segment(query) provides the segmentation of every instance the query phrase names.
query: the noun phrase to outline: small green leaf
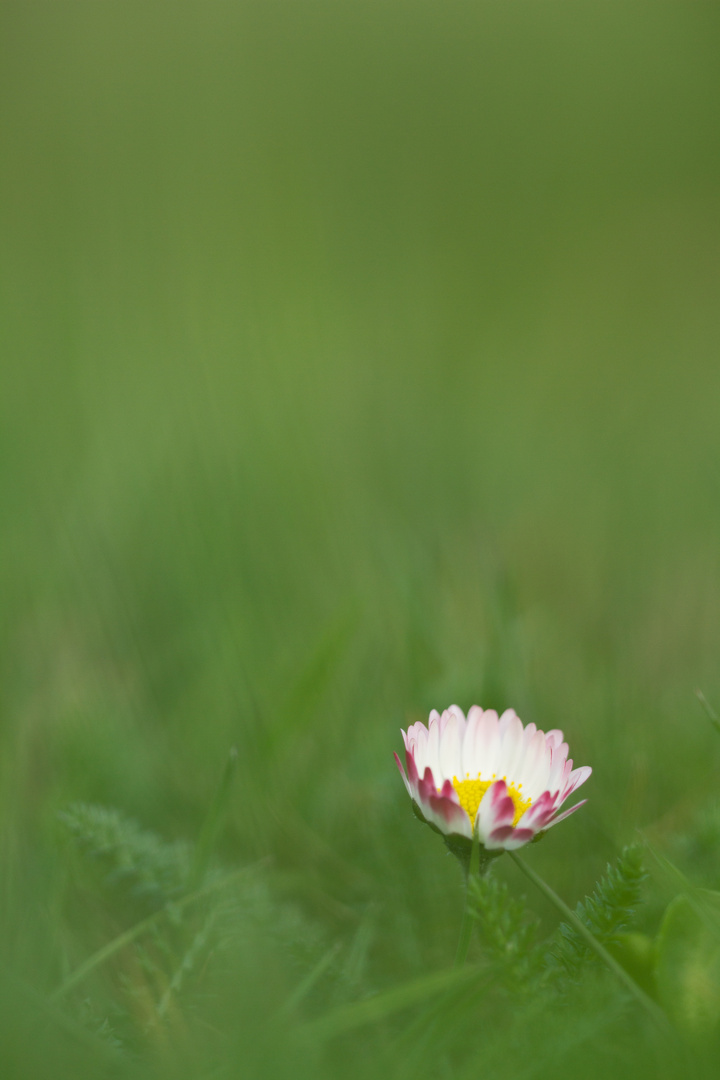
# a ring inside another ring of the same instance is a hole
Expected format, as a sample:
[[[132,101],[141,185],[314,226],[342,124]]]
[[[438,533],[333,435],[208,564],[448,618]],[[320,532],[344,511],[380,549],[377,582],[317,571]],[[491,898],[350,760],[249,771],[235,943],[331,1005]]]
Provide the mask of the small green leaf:
[[[657,996],[655,979],[656,953],[655,942],[645,934],[638,932],[626,932],[617,934],[607,947],[610,952],[647,994],[653,997]]]
[[[657,940],[656,978],[660,1001],[679,1027],[692,1034],[701,1034],[711,1031],[720,1022],[720,937],[687,896],[681,894],[671,902],[666,911]],[[699,889],[706,904],[720,913],[720,894]]]

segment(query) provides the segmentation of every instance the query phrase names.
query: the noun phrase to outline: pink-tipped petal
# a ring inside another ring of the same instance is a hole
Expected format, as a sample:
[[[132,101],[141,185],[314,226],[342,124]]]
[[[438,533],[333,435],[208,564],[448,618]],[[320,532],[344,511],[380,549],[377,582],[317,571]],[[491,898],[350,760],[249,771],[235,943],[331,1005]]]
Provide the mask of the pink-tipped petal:
[[[506,782],[501,780],[491,785],[485,793],[479,805],[475,823],[481,843],[483,843],[495,829],[512,823],[515,811],[514,803],[508,794]]]
[[[437,791],[432,772],[428,766],[425,771],[423,777],[418,780],[417,789],[417,794],[419,805],[429,807],[431,797],[437,796]]]
[[[560,782],[560,790],[563,791],[567,785],[570,774],[572,771],[573,759],[569,758],[565,762],[562,772]]]
[[[515,815],[515,807],[513,801],[509,796],[507,796],[498,801],[494,809],[494,827],[497,828],[507,824],[511,824]]]
[[[394,757],[397,765],[400,772],[408,794],[412,797],[412,792],[402,764],[398,755],[394,753]]]
[[[546,829],[550,828],[571,815],[582,806],[585,805],[588,800],[584,799],[551,819],[544,827]]]
[[[430,810],[434,817],[434,822],[443,833],[450,834],[463,835],[468,837],[472,835],[471,825],[467,814],[457,803],[448,798],[441,795],[436,795],[430,797],[429,804]]]
[[[588,779],[592,772],[592,768],[588,766],[583,766],[571,772],[563,789],[562,794],[562,800],[563,802]]]
[[[417,767],[415,758],[412,752],[409,749],[406,753],[406,764],[408,779],[411,785],[417,786],[419,778],[419,772]]]
[[[485,844],[489,850],[512,850],[523,846],[532,840],[536,833],[530,829],[520,829],[509,826],[502,826],[492,832]]]
[[[540,831],[551,818],[557,807],[557,801],[552,793],[546,791],[526,810],[517,823],[517,828],[527,828],[535,832]]]
[[[459,806],[459,799],[452,782],[449,779],[444,781],[439,792],[441,797],[448,798]]]

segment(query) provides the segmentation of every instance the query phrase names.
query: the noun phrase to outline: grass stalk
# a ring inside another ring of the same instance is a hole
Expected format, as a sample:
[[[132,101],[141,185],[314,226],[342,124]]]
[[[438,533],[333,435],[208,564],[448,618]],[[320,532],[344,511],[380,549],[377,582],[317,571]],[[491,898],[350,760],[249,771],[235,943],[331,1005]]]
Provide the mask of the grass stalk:
[[[465,893],[463,915],[454,964],[455,970],[463,967],[466,961],[469,945],[471,939],[474,920],[470,910],[469,897],[470,883],[479,872],[479,839],[475,832],[472,842],[470,858],[465,883]]]
[[[201,829],[195,849],[195,854],[188,882],[188,889],[193,892],[200,887],[204,879],[220,831],[237,767],[238,755],[237,747],[233,746],[230,750],[221,778]]]

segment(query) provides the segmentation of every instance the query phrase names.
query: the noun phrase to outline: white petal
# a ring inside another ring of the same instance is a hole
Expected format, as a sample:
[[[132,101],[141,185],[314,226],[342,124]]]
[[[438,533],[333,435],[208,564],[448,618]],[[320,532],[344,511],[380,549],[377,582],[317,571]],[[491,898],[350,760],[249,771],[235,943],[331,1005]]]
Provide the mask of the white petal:
[[[493,710],[486,710],[483,715],[478,725],[476,740],[479,767],[478,770],[483,780],[492,779],[494,775],[497,775],[500,757],[500,743],[497,713]]]
[[[547,744],[553,749],[563,743],[563,732],[559,729],[554,729],[547,732],[545,736]]]
[[[430,767],[434,775],[439,773],[439,753],[440,731],[441,717],[431,717],[428,727],[428,737],[425,752],[426,758],[425,763],[425,767]],[[420,767],[418,764],[418,769],[420,772]]]
[[[448,711],[456,717],[459,727],[459,731],[464,734],[466,723],[465,713],[456,705],[451,705]]]
[[[512,721],[516,716],[514,709],[506,709],[501,715],[499,719],[499,729],[501,740],[504,736],[505,732]]]
[[[523,791],[526,796],[535,799],[547,788],[547,782],[550,771],[550,751],[547,746],[543,732],[537,730],[527,748],[518,775],[518,779],[523,785]]]
[[[440,737],[439,748],[439,754],[440,776],[437,780],[438,784],[447,779],[452,780],[455,776],[462,778],[462,737],[464,733],[465,719],[461,712],[459,718],[453,711],[449,710],[442,715],[446,722]]]
[[[409,732],[409,747],[414,756],[419,775],[422,776],[428,763],[427,756],[428,731],[424,724],[417,722]]]
[[[522,723],[517,716],[513,716],[507,725],[503,735],[499,768],[500,775],[506,775],[510,781],[515,775],[524,751],[524,736]]]
[[[548,789],[552,792],[558,791],[562,785],[562,779],[565,763],[567,759],[568,747],[568,743],[563,743],[558,747],[552,749],[551,756],[551,767],[547,785]]]
[[[479,706],[472,706],[468,713],[465,735],[462,750],[462,778],[469,776],[474,779],[479,773],[479,757],[477,750],[478,727],[482,719],[483,711]]]

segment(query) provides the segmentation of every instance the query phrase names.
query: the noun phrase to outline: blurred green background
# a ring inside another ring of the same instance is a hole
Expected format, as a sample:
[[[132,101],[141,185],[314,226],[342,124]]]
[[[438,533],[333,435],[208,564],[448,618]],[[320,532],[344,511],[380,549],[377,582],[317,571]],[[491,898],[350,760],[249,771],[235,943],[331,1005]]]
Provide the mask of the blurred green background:
[[[718,740],[692,695],[696,685],[720,702],[720,308],[718,304],[720,13],[715,3],[250,0],[6,0],[0,11],[0,221],[0,797],[4,947],[36,986],[50,989],[62,978],[63,955],[85,956],[66,918],[67,871],[57,836],[57,812],[77,800],[114,806],[168,838],[197,836],[231,744],[240,763],[218,852],[230,866],[269,856],[272,888],[332,940],[347,941],[371,910],[367,987],[375,989],[451,962],[461,906],[458,871],[435,838],[415,822],[391,757],[403,726],[451,703],[515,708],[524,720],[566,730],[576,762],[594,765],[587,807],[532,852],[533,863],[574,903],[638,826],[664,836],[683,827],[717,789]]]

